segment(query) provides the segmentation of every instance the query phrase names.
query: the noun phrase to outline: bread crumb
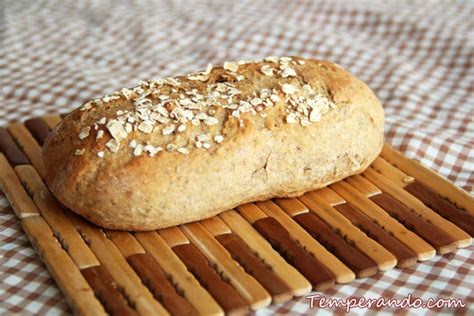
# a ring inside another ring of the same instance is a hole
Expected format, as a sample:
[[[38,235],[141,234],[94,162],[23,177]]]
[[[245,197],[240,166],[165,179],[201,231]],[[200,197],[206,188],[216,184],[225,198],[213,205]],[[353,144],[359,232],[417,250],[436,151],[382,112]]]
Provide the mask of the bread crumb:
[[[282,89],[283,92],[288,95],[289,94],[294,94],[297,90],[295,86],[291,84],[289,84],[285,83],[281,85]]]
[[[85,150],[84,148],[80,149],[76,149],[75,154],[75,155],[79,156],[84,154]]]
[[[150,121],[146,120],[140,123],[137,128],[138,128],[138,130],[144,133],[148,134],[152,132],[154,128],[152,123]]]
[[[162,106],[158,106],[156,109],[158,113],[167,118],[169,117],[169,113],[167,109]]]
[[[235,73],[236,71],[237,73],[238,68],[238,64],[234,62],[224,62],[223,68],[226,70],[228,70]]]
[[[182,124],[178,126],[177,130],[178,132],[182,132],[186,130],[186,125],[184,124]]]
[[[179,101],[180,105],[184,106],[188,106],[192,104],[193,103],[190,99],[186,98],[184,99],[182,99]]]
[[[252,63],[252,61],[244,60],[240,60],[236,63],[239,65],[243,65],[247,64]]]
[[[91,109],[92,107],[92,101],[90,101],[86,103],[80,108],[81,111],[85,111]]]
[[[78,136],[80,140],[82,140],[88,137],[90,133],[91,127],[83,127],[80,132]]]
[[[312,122],[316,122],[320,121],[321,117],[321,113],[315,109],[313,109],[310,114],[309,120]]]
[[[278,63],[279,62],[279,58],[275,56],[269,56],[267,57],[263,60],[275,63]]]
[[[270,97],[270,100],[274,102],[278,102],[280,101],[280,97],[276,94],[272,94]]]
[[[126,124],[125,122],[125,130],[127,133],[128,134],[132,132],[133,131],[133,127],[132,124],[131,124],[127,122]]]
[[[205,69],[204,74],[209,75],[211,72],[213,68],[213,67],[212,63],[208,63],[206,70]]]
[[[172,125],[166,126],[167,127],[163,128],[162,133],[164,135],[168,135],[172,134],[175,130],[176,126],[174,124],[170,124]]]
[[[205,124],[210,126],[218,124],[219,122],[217,118],[210,116],[208,116],[204,121]]]
[[[289,124],[293,124],[297,122],[296,117],[297,116],[293,113],[291,113],[286,116],[286,122]]]
[[[194,118],[200,120],[204,121],[205,120],[209,117],[208,116],[206,113],[202,112],[198,113],[197,116],[196,114]]]
[[[126,132],[122,123],[115,119],[111,120],[109,120],[109,121],[106,125],[106,127],[109,132],[114,139],[119,140],[120,140],[127,137],[127,132]]]
[[[262,104],[262,99],[258,98],[254,98],[250,100],[250,103],[255,106]]]
[[[120,142],[118,140],[114,139],[110,139],[106,144],[106,147],[109,148],[110,151],[114,153],[117,152],[120,146]]]
[[[221,144],[224,139],[225,138],[221,135],[216,135],[214,138],[214,140],[215,142]]]
[[[271,76],[269,77],[273,76],[273,71],[275,70],[268,65],[266,64],[261,67],[261,72],[266,76]]]
[[[125,88],[124,88],[120,90],[121,94],[123,95],[126,100],[130,100],[132,96],[132,90]]]
[[[202,142],[204,142],[210,139],[210,135],[205,133],[201,134],[200,134],[196,136],[197,141]]]
[[[167,146],[167,151],[171,152],[175,150],[176,150],[177,147],[178,146],[172,143],[169,143]]]
[[[143,150],[143,145],[139,144],[138,143],[134,149],[133,154],[135,156],[140,156],[142,154]]]
[[[154,157],[159,151],[162,151],[162,149],[161,147],[157,147],[148,144],[143,147],[143,150],[147,152],[150,157]]]
[[[294,69],[290,68],[286,68],[284,69],[283,69],[281,74],[283,78],[291,77],[295,77],[297,74]]]
[[[137,143],[136,140],[131,140],[128,145],[128,147],[133,149],[137,147]]]
[[[188,149],[184,147],[181,147],[177,149],[178,152],[186,155],[190,153],[189,149]]]

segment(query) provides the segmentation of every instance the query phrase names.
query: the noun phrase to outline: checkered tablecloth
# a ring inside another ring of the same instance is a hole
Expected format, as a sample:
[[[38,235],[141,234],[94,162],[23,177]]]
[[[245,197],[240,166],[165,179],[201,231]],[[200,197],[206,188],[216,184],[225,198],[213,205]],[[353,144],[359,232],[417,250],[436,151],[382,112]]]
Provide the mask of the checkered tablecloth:
[[[214,0],[204,1],[63,1],[33,1],[1,0],[0,5],[0,125],[38,115],[68,111],[89,99],[123,87],[132,86],[142,79],[169,76],[205,68],[208,63],[219,64],[226,60],[259,59],[269,55],[298,55],[335,61],[367,82],[381,100],[386,110],[386,141],[446,177],[458,186],[472,193],[474,181],[474,101],[473,92],[474,4],[468,2],[404,1],[241,1]],[[0,314],[70,314],[63,296],[29,243],[5,198],[0,195]],[[345,298],[352,296],[402,298],[409,294],[421,298],[461,298],[469,304],[469,309],[442,309],[446,313],[474,313],[473,246],[402,271],[397,269],[320,293],[326,297]],[[308,300],[300,298],[281,305],[268,307],[258,314],[285,313],[327,313],[336,310],[310,310]],[[408,312],[424,314],[427,310],[417,309]],[[394,309],[378,309],[390,313]],[[354,310],[362,314],[368,310]]]

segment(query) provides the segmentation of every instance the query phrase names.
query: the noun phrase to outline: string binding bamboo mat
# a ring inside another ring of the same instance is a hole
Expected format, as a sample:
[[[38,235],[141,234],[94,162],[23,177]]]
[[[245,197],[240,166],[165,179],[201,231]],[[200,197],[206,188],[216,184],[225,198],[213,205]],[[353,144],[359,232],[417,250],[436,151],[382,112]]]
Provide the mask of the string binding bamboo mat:
[[[41,158],[41,147],[50,130],[62,119],[58,116],[32,118],[24,123],[13,123],[0,130],[0,185],[28,237],[66,297],[73,311],[80,315],[191,314],[219,315],[243,313],[306,294],[313,290],[325,290],[337,283],[342,284],[395,268],[404,268],[431,259],[437,254],[446,254],[471,245],[474,232],[474,198],[431,171],[386,145],[380,157],[361,175],[356,175],[325,188],[291,199],[276,199],[243,205],[206,220],[151,232],[134,233],[102,230],[61,206],[49,192],[44,183],[44,171]]]

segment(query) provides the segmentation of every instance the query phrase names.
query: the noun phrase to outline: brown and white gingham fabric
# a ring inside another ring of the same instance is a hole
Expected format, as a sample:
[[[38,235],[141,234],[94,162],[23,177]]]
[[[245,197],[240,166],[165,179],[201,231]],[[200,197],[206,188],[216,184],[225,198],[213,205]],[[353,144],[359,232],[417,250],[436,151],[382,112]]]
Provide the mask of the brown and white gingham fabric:
[[[48,113],[65,112],[96,96],[135,84],[141,79],[162,77],[202,69],[209,63],[218,64],[226,60],[257,60],[269,55],[297,55],[331,60],[340,64],[368,83],[384,104],[386,116],[386,141],[446,177],[456,185],[472,193],[474,182],[474,103],[473,92],[474,4],[468,2],[428,1],[257,1],[253,0],[165,1],[122,0],[118,1],[37,1],[3,0],[0,4],[0,90],[0,125]],[[4,197],[0,195],[0,314],[53,314],[70,312],[61,293],[22,232],[18,222]],[[402,298],[409,293],[420,298],[461,298],[469,303],[469,310],[444,309],[445,313],[473,313],[473,246],[402,271],[397,269],[346,285],[340,285],[322,294],[328,297],[345,298],[352,296]],[[258,313],[262,315],[274,313],[328,313],[335,310],[309,310],[308,300],[302,298],[277,306],[271,306]],[[409,312],[423,314],[426,310],[418,309]],[[389,314],[395,310],[380,309]],[[368,310],[355,310],[362,315]]]

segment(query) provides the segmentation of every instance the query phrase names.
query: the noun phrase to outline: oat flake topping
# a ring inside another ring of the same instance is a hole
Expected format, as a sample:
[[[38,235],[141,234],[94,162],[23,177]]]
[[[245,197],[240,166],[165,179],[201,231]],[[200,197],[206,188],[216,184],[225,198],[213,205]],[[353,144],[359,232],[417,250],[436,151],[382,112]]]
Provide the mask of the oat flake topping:
[[[264,120],[269,114],[267,109],[279,106],[285,114],[284,122],[288,124],[298,124],[305,126],[318,122],[325,113],[336,106],[328,98],[314,91],[310,85],[297,78],[299,69],[305,64],[304,60],[287,57],[267,57],[261,65],[258,72],[262,78],[269,77],[281,78],[281,85],[259,89],[250,95],[244,95],[239,89],[239,83],[245,79],[247,61],[225,62],[222,68],[213,68],[212,64],[207,65],[206,70],[178,78],[168,78],[149,81],[141,81],[137,87],[130,89],[124,88],[112,94],[88,102],[81,107],[80,111],[92,111],[96,106],[116,100],[130,101],[133,105],[133,110],[117,110],[114,117],[102,117],[90,126],[82,127],[78,135],[80,140],[84,140],[90,136],[92,128],[96,131],[95,142],[99,141],[107,131],[111,137],[96,154],[99,158],[104,158],[106,152],[113,154],[127,150],[134,156],[147,155],[152,158],[164,150],[189,155],[193,149],[208,150],[225,142],[225,136],[222,130],[224,124],[219,125],[223,111],[228,113],[226,120],[237,120],[237,126],[244,127],[243,115],[260,115]],[[158,132],[171,141],[161,146],[139,142],[137,133],[150,134]],[[212,83],[208,82],[212,71],[221,71],[225,80]],[[183,142],[182,133],[192,133],[195,128],[205,132],[190,137],[189,141]],[[196,88],[190,89],[184,80],[202,82],[196,86],[205,85],[204,91]],[[75,150],[75,155],[83,155],[85,151],[84,147]]]

